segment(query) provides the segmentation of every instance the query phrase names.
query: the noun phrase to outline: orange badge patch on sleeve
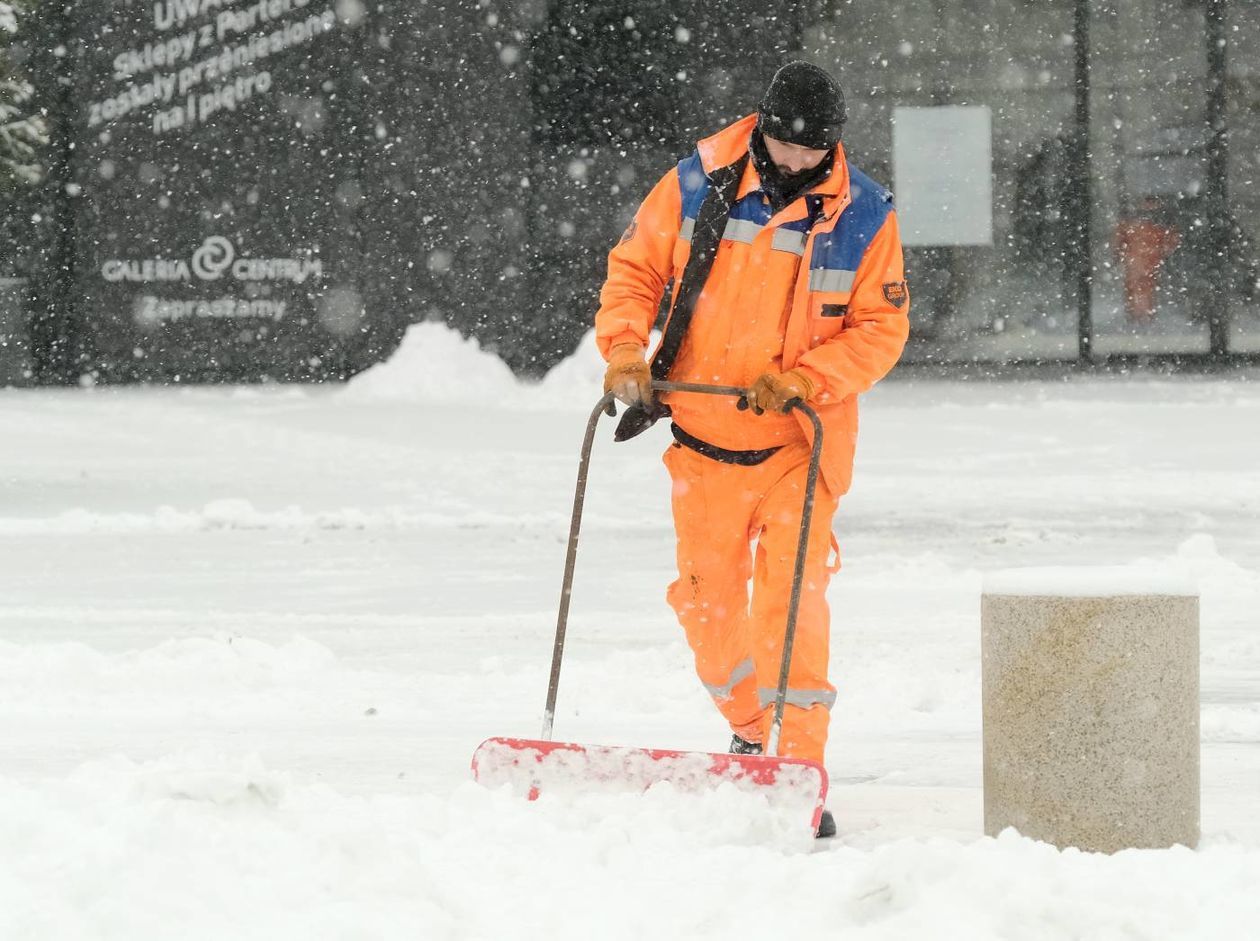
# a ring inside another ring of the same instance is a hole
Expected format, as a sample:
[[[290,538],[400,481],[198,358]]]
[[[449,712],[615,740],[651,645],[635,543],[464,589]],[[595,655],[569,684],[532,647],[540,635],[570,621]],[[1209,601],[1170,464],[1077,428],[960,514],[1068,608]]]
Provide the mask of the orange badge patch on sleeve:
[[[883,284],[883,294],[885,298],[890,304],[899,309],[904,306],[908,298],[907,286],[905,281],[891,282]]]

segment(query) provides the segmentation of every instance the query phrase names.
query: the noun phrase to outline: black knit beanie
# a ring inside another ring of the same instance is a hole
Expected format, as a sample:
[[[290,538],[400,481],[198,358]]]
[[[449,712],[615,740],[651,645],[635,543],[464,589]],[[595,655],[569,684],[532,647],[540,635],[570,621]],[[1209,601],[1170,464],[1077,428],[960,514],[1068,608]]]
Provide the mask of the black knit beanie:
[[[757,127],[766,136],[813,149],[831,149],[839,141],[847,115],[843,93],[837,82],[822,69],[804,61],[793,61],[780,68],[773,78],[761,103]]]

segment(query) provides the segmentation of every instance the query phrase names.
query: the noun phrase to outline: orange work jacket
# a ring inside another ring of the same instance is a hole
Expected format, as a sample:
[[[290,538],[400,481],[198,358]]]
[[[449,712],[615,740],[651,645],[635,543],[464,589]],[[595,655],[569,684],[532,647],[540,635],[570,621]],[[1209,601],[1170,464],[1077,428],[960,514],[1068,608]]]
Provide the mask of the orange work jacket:
[[[818,389],[811,401],[824,427],[822,475],[837,496],[849,489],[857,431],[857,397],[893,368],[907,340],[909,299],[904,278],[903,257],[891,193],[847,163],[842,145],[837,144],[833,171],[827,179],[777,213],[772,213],[751,160],[746,167],[716,255],[669,380],[748,387],[763,371],[803,371]],[[750,115],[699,143],[696,150],[662,178],[645,199],[621,241],[610,251],[608,272],[595,322],[598,346],[605,358],[613,346],[634,341],[646,346],[666,288],[672,283],[671,316],[690,251],[691,234],[713,170],[736,163],[747,151],[757,115]],[[782,442],[784,427],[812,442],[812,424],[799,411],[790,416],[758,416],[736,409],[735,399],[669,392],[661,396],[684,431],[720,447],[744,451]]]

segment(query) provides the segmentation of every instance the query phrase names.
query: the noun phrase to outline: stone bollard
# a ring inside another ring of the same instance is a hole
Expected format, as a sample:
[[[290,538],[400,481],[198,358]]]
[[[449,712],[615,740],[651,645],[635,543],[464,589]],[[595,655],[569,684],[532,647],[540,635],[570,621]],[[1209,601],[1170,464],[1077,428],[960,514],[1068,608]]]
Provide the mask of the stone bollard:
[[[1054,845],[1108,853],[1127,848],[1196,845],[1199,837],[1199,634],[1197,589],[1185,575],[1102,568],[1008,570],[985,577],[982,601],[983,732],[985,831],[992,837],[1007,827]]]

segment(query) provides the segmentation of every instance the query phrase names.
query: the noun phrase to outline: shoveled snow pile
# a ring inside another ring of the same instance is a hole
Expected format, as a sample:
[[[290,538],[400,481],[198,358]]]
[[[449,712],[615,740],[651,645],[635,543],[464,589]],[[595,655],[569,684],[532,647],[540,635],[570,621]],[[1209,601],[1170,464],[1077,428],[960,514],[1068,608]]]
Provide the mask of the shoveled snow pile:
[[[602,394],[602,384],[605,364],[597,348],[593,329],[586,334],[573,354],[551,369],[533,392],[533,400],[539,404],[562,408],[570,407],[588,409],[592,407]],[[654,333],[649,343],[655,344],[658,336]]]
[[[423,322],[409,327],[399,347],[389,359],[370,368],[352,379],[345,393],[348,397],[366,400],[394,400],[443,403],[490,403],[510,400],[519,394],[519,385],[511,371],[498,356],[482,350],[476,340],[462,337],[459,332],[440,322]]]
[[[350,398],[375,401],[456,403],[509,403],[514,408],[532,410],[590,410],[601,396],[604,363],[598,352],[593,331],[587,332],[574,353],[552,368],[540,382],[517,381],[499,357],[482,349],[475,339],[464,338],[459,332],[439,322],[426,322],[410,326],[398,350],[387,362],[374,366],[350,381],[346,394]]]

